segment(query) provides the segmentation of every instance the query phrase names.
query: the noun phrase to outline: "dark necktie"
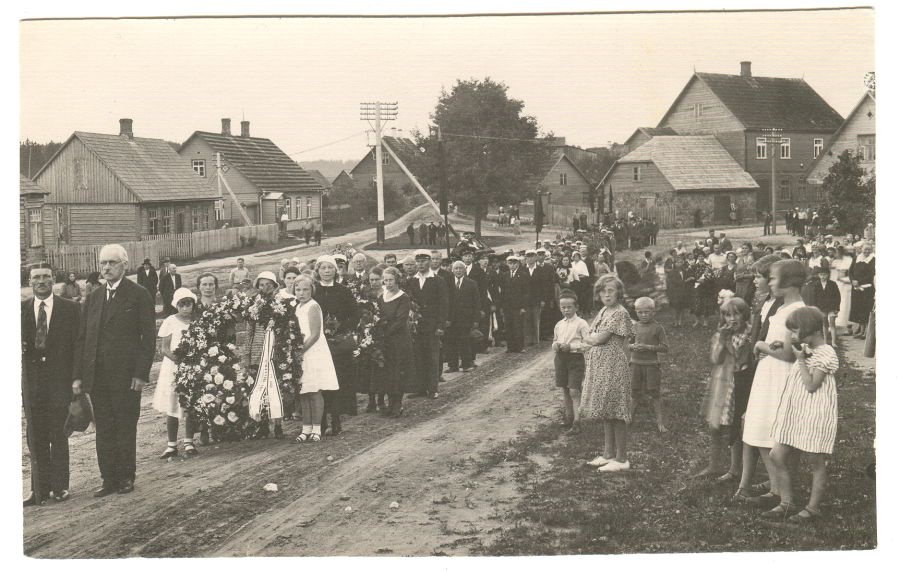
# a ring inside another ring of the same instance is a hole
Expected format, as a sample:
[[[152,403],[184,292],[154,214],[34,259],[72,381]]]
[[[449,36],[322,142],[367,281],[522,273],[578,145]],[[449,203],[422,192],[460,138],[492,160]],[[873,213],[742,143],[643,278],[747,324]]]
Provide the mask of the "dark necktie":
[[[46,342],[48,329],[47,320],[47,316],[45,308],[45,302],[40,302],[37,323],[37,328],[35,336],[35,348],[42,350],[46,347]]]
[[[113,301],[116,293],[116,289],[109,289],[108,287],[107,292],[107,302],[109,302]]]
[[[457,287],[458,291],[461,290],[461,283],[462,283],[461,279],[458,279],[457,283]]]

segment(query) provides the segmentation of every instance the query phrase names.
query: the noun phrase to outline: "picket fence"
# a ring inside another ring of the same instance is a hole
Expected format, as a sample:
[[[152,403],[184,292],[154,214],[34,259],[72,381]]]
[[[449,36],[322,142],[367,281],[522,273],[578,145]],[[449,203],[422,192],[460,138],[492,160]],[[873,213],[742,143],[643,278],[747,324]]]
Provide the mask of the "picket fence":
[[[225,251],[241,247],[253,242],[260,244],[276,243],[279,236],[278,224],[236,227],[188,233],[149,236],[142,241],[120,242],[130,257],[126,272],[135,272],[145,258],[149,258],[155,266],[164,258],[183,261],[193,260],[207,254]],[[79,277],[98,270],[99,252],[103,245],[65,245],[57,247],[48,245],[45,249],[47,260],[54,268],[76,273]]]

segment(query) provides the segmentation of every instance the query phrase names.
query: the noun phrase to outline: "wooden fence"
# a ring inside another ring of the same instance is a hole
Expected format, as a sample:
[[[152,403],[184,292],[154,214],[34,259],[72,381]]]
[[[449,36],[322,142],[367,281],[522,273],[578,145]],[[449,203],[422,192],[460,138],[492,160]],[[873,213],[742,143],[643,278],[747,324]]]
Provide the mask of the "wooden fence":
[[[276,243],[279,235],[278,224],[226,228],[188,233],[150,236],[143,240],[120,243],[129,255],[129,261],[126,273],[135,272],[145,258],[149,258],[155,266],[163,258],[185,261],[195,259],[207,254],[225,251],[241,247],[253,242],[260,244]],[[66,245],[61,247],[49,246],[45,248],[47,260],[53,268],[82,275],[98,270],[99,252],[103,245]]]

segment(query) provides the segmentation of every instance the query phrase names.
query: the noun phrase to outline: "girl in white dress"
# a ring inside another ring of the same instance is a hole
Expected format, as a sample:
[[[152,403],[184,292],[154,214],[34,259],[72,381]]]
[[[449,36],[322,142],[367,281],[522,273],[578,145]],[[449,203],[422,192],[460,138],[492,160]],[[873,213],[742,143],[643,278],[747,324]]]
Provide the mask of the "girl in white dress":
[[[152,404],[156,410],[167,415],[167,446],[160,458],[165,459],[177,456],[177,438],[180,418],[184,415],[179,403],[179,396],[175,391],[175,378],[177,366],[174,351],[178,346],[184,333],[191,322],[197,299],[189,289],[181,287],[174,294],[172,299],[178,312],[167,317],[160,326],[158,337],[162,339],[162,353],[164,357],[160,368]],[[199,453],[192,440],[195,432],[193,419],[189,415],[185,421],[184,449],[186,454],[193,455]]]
[[[841,296],[841,301],[840,308],[834,324],[838,327],[849,328],[849,318],[850,314],[852,286],[849,276],[849,270],[853,260],[853,255],[847,255],[844,246],[838,246],[836,249],[836,256],[832,263],[832,275],[830,278],[836,282]]]
[[[299,398],[303,424],[301,433],[296,439],[298,443],[311,442],[319,442],[321,438],[321,423],[324,406],[322,390],[331,391],[339,389],[337,377],[332,358],[323,330],[323,315],[319,305],[313,298],[313,281],[305,276],[300,276],[294,282],[294,293],[298,303],[296,314],[304,339],[301,384]]]
[[[769,454],[774,444],[771,433],[777,409],[791,366],[795,359],[792,347],[792,335],[786,326],[787,317],[795,310],[804,306],[800,291],[806,279],[807,266],[799,260],[788,259],[776,262],[769,269],[769,287],[772,297],[783,298],[783,304],[769,320],[769,329],[765,341],[757,341],[754,351],[764,356],[758,363],[753,382],[744,421],[743,439],[744,445],[742,474],[739,488],[732,498],[733,502],[762,506],[771,505],[778,502],[779,496],[778,484]],[[757,454],[763,459],[770,481],[769,492],[757,497],[751,495],[751,481],[756,470]]]

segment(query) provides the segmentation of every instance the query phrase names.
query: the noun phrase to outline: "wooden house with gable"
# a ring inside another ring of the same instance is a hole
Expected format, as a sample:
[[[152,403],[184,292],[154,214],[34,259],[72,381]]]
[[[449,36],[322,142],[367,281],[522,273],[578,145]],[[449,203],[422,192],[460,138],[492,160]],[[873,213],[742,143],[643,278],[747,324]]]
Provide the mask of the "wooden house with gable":
[[[612,210],[622,217],[630,211],[653,218],[656,210],[677,213],[682,225],[691,221],[695,212],[699,209],[703,223],[725,224],[729,223],[729,214],[733,208],[739,218],[752,217],[756,207],[756,196],[759,186],[713,135],[696,135],[692,136],[655,136],[618,160],[606,175],[601,184],[607,212],[611,195]]]
[[[339,174],[341,181],[335,180],[334,185],[352,183],[355,193],[368,193],[373,192],[376,175],[375,147],[372,147],[349,172],[349,180]],[[389,185],[399,192],[408,195],[416,194],[415,184],[396,162],[389,152],[385,149],[382,154],[382,175],[385,185]],[[414,157],[421,152],[411,139],[402,137],[384,136],[382,140],[382,145],[391,149],[395,153],[411,172],[414,164]]]
[[[755,208],[758,212],[771,209],[771,168],[773,145],[766,145],[766,128],[782,129],[781,141],[776,150],[777,211],[781,211],[798,206],[817,204],[822,199],[818,193],[807,189],[806,174],[811,164],[831,142],[833,135],[843,122],[843,118],[803,79],[752,76],[751,62],[744,61],[739,75],[695,72],[659,122],[657,128],[670,128],[679,135],[713,135],[734,159],[759,184]]]
[[[47,236],[44,225],[46,197],[49,193],[31,180],[20,174],[20,263],[23,268],[30,264],[44,260],[44,243],[54,240],[52,236]],[[55,244],[51,242],[47,244]]]
[[[198,178],[168,142],[160,139],[134,137],[132,119],[121,119],[119,135],[75,132],[35,175],[34,182],[48,192],[43,226],[45,239],[71,245],[91,245],[142,240],[148,236],[207,230],[211,228],[215,218],[215,204],[220,198],[217,188]]]
[[[875,174],[876,146],[876,99],[874,91],[868,90],[856,105],[838,130],[834,133],[829,144],[818,157],[811,167],[807,177],[807,182],[812,185],[821,185],[827,175],[829,170],[843,152],[848,150],[859,154],[862,167],[871,175]]]
[[[250,121],[241,121],[241,135],[231,135],[231,119],[223,117],[221,133],[196,131],[185,141],[179,152],[183,163],[205,182],[215,187],[217,176],[216,157],[220,153],[224,178],[253,225],[278,223],[283,212],[287,212],[289,220],[288,230],[298,230],[309,224],[313,229],[321,226],[322,199],[325,189],[319,182],[269,139],[250,136]],[[223,200],[220,205],[218,216],[233,226],[243,225],[244,221],[231,195],[223,184],[222,189]]]

